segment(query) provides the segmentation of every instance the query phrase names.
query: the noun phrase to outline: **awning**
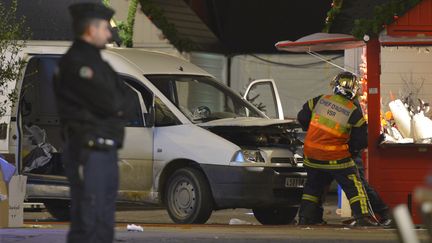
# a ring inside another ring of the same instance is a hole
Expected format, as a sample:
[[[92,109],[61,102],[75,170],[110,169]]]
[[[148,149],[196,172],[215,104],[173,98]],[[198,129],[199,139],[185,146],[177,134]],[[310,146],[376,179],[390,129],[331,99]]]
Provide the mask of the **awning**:
[[[432,37],[430,36],[417,36],[397,37],[386,35],[384,32],[380,34],[379,38],[379,42],[380,42],[382,46],[432,46]]]
[[[360,47],[364,46],[366,44],[362,41],[357,39],[351,35],[341,34],[319,33],[315,33],[301,38],[295,41],[281,41],[276,43],[275,45],[278,50],[293,52],[308,52],[327,51],[342,50]]]

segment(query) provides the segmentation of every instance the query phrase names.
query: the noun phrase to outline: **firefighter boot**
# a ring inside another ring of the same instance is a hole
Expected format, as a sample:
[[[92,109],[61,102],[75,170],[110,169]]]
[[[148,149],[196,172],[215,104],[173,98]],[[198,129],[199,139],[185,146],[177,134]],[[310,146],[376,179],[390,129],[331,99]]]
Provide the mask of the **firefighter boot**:
[[[349,225],[351,226],[378,226],[378,223],[372,220],[367,216],[363,216],[363,217],[357,218]]]
[[[393,220],[391,216],[389,211],[387,210],[384,211],[378,214],[381,216],[379,224],[385,227],[391,227],[393,224]]]

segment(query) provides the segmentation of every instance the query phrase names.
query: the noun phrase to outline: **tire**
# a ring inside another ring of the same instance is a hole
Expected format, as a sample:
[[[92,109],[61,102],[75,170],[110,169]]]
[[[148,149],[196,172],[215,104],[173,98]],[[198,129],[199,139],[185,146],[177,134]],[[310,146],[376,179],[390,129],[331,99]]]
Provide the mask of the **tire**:
[[[174,172],[168,181],[165,192],[165,201],[168,213],[170,217],[175,223],[186,224],[204,224],[210,217],[213,210],[213,201],[209,185],[203,173],[193,168],[181,168]]]
[[[48,201],[45,201],[44,203],[47,210],[52,216],[53,217],[59,221],[70,221],[71,218],[70,213],[70,202],[65,200],[52,200]]]
[[[266,225],[284,225],[294,223],[294,219],[296,216],[298,211],[298,207],[290,207],[282,208],[284,207],[280,208],[257,208],[253,209],[253,212],[255,217],[261,224]]]

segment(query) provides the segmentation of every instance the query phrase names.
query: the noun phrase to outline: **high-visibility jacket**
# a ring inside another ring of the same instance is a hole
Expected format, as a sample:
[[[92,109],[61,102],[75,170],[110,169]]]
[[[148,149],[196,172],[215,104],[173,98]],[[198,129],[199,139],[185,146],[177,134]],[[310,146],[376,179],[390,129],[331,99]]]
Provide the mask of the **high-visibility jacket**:
[[[323,161],[335,161],[351,157],[349,150],[348,142],[350,138],[351,128],[354,126],[359,126],[363,125],[365,121],[362,117],[357,121],[350,121],[350,117],[357,108],[351,100],[339,95],[323,95],[315,103],[313,99],[308,101],[309,108],[312,112],[308,130],[304,144],[304,154],[306,159],[308,158]]]

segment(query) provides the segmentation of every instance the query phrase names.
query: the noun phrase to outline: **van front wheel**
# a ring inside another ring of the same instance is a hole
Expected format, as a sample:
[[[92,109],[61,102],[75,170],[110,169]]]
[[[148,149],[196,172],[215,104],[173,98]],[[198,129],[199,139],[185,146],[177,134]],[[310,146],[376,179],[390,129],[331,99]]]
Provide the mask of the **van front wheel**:
[[[213,210],[213,201],[209,185],[202,172],[193,168],[183,168],[174,172],[168,181],[165,192],[166,204],[170,218],[176,223],[185,224],[201,224],[206,222],[209,218]]]
[[[257,208],[253,209],[253,212],[255,217],[261,224],[266,225],[284,225],[293,223],[294,221],[295,216],[297,215],[298,207],[282,207],[280,208]]]

